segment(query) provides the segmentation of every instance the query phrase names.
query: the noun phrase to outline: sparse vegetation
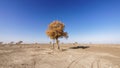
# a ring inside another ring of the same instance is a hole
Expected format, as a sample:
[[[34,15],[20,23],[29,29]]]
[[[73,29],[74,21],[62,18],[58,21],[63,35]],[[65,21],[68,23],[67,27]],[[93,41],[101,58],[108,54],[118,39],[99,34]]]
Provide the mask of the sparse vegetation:
[[[8,43],[10,46],[13,46],[14,42],[12,41]]]
[[[2,43],[4,42],[0,42],[0,45],[4,44]]]
[[[73,45],[77,45],[78,43],[79,42],[74,42]]]
[[[23,43],[23,42],[24,41],[20,41],[15,44],[19,45]]]
[[[53,22],[49,24],[48,29],[46,32],[47,36],[49,36],[51,40],[52,38],[53,40],[53,49],[54,47],[54,40],[55,40],[58,47],[58,49],[60,49],[59,42],[58,38],[59,39],[60,38],[64,38],[62,37],[68,38],[68,33],[66,32],[64,32],[65,25],[61,22],[59,21],[53,21]]]
[[[13,40],[12,42],[8,43],[12,45],[13,44],[14,44]]]

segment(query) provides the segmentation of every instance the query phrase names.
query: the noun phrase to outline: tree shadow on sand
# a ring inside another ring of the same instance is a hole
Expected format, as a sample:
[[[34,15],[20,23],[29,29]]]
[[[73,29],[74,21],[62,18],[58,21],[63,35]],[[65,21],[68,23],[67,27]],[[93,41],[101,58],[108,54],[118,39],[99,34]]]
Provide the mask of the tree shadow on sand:
[[[69,49],[81,49],[79,48],[83,49],[90,48],[90,46],[78,46],[74,47],[70,47]]]
[[[67,51],[69,49],[61,49],[61,51]]]

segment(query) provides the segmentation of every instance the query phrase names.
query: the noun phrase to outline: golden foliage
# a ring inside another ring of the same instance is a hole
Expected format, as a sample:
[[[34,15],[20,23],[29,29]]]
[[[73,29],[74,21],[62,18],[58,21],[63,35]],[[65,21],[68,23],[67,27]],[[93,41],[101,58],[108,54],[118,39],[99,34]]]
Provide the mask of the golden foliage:
[[[48,29],[46,32],[47,35],[52,39],[56,39],[66,37],[64,38],[68,38],[68,36],[67,32],[64,32],[64,28],[65,26],[62,22],[58,21],[53,21],[53,22],[49,24]]]

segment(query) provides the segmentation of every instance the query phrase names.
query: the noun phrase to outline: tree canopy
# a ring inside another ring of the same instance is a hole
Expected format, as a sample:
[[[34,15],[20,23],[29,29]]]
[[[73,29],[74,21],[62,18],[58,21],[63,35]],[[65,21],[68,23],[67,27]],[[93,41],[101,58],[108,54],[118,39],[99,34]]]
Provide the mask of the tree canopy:
[[[65,25],[61,22],[59,21],[53,21],[53,22],[49,24],[48,29],[46,32],[47,35],[52,39],[56,39],[66,37],[64,38],[68,38],[68,36],[67,32],[64,32]]]

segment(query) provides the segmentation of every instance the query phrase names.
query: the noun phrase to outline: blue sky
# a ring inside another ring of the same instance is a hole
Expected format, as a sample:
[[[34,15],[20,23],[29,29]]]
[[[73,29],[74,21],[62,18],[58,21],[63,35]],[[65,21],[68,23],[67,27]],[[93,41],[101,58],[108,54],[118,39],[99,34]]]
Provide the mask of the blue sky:
[[[23,40],[24,42],[31,43],[33,42],[46,43],[50,41],[52,41],[46,36],[45,31],[51,21],[57,20],[62,21],[65,25],[65,31],[67,31],[69,35],[69,37],[66,41],[66,39],[61,39],[60,38],[61,42],[65,42],[69,43],[70,42],[89,43],[89,42],[96,43],[120,43],[120,1],[118,0],[0,0],[0,41],[6,42]]]

